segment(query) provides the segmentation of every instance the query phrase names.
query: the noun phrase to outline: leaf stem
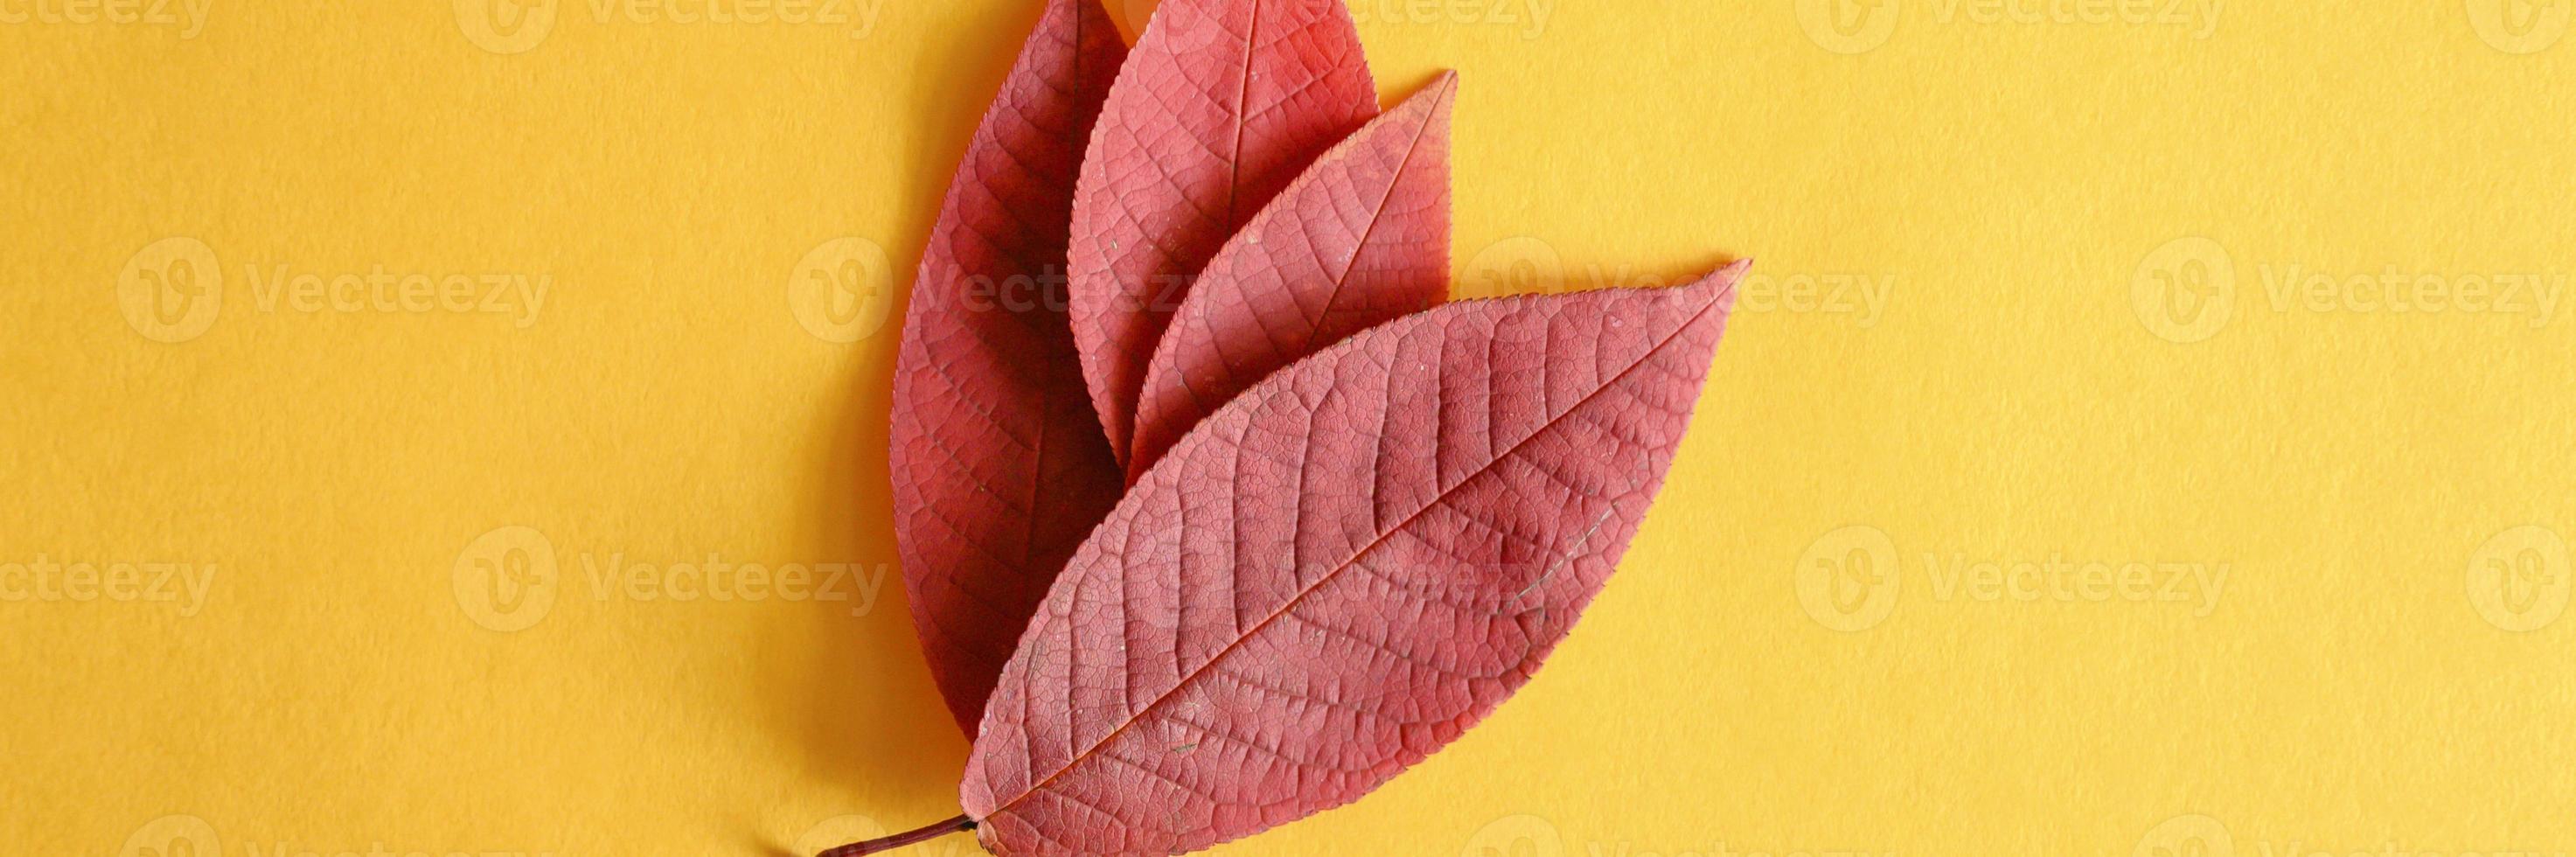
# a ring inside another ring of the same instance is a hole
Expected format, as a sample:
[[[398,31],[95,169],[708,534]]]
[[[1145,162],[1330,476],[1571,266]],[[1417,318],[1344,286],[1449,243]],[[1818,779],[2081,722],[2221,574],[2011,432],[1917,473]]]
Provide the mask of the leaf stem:
[[[856,857],[888,851],[932,840],[949,834],[973,831],[978,826],[975,821],[963,814],[952,819],[904,833],[841,846],[824,851],[817,857]]]

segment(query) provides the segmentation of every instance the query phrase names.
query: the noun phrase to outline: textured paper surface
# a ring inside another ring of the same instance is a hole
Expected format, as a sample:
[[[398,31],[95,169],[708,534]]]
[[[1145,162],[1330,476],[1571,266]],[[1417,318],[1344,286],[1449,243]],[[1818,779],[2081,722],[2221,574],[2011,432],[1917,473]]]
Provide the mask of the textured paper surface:
[[[2180,23],[1991,18],[1974,2],[1824,3],[1367,3],[1357,9],[1386,96],[1461,69],[1455,138],[1459,296],[1685,276],[1737,255],[1756,258],[1702,413],[1621,571],[1540,677],[1473,734],[1364,801],[1220,850],[1227,855],[2133,854],[2289,852],[2575,851],[2576,617],[2563,616],[2576,514],[2576,310],[2560,278],[2576,273],[2576,47],[2565,3],[2248,4]],[[1010,0],[832,5],[849,23],[686,23],[572,2],[522,22],[451,4],[213,4],[192,39],[184,24],[45,22],[59,4],[0,4],[0,481],[0,851],[140,856],[189,835],[226,853],[764,854],[952,816],[966,750],[923,668],[895,580],[884,467],[886,394],[901,299],[954,164],[1036,9]],[[471,299],[337,310],[270,287],[284,276],[469,275]],[[217,566],[201,601],[59,586],[38,562]],[[2066,596],[1979,581],[2021,562],[2068,564]],[[215,260],[221,304],[181,302],[207,284],[193,264]],[[2098,561],[2115,576],[2091,601],[2081,568]],[[2118,585],[2128,564],[2148,563],[2145,595]],[[972,854],[964,836],[921,853]]]

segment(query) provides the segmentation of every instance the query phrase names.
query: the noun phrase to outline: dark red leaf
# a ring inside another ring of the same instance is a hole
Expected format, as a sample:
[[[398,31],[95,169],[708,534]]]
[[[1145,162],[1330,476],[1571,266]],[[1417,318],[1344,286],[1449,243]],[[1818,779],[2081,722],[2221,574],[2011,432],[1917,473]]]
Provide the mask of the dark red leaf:
[[[896,531],[915,623],[934,675],[956,719],[972,736],[995,681],[1037,604],[1069,555],[1120,496],[1124,481],[1088,405],[1065,312],[1064,273],[1073,195],[1082,151],[1126,49],[1098,0],[1049,0],[1037,27],[970,145],[932,235],[915,284],[894,380],[890,454]]]
[[[1326,153],[1221,250],[1193,287],[1158,347],[1137,410],[1136,439],[1127,469],[1138,478],[1201,419],[1271,373],[1361,330],[1437,305],[1448,293],[1450,225],[1449,119],[1458,79],[1451,72]]]
[[[962,799],[984,845],[998,855],[1167,854],[1198,850],[1350,802],[1455,739],[1524,683],[1606,581],[1663,481],[1730,311],[1740,264],[1692,285],[1661,291],[1618,290],[1454,304],[1377,327],[1269,377],[1212,416],[1153,468],[1077,553],[1039,611],[993,698],[962,787]]]
[[[1225,242],[1323,151],[1376,114],[1375,92],[1355,26],[1341,0],[1167,0],[1159,6],[1112,91],[1086,160],[1075,211],[1072,253],[1072,320],[1095,410],[1117,455],[1125,462],[1133,436],[1134,411],[1156,343],[1194,277]]]

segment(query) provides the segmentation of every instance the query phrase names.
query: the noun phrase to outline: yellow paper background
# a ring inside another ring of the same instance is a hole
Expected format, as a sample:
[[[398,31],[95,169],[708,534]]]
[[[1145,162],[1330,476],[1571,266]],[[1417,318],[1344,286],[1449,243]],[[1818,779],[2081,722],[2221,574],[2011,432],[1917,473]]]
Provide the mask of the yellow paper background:
[[[1354,806],[1220,850],[1235,855],[2230,854],[2576,851],[2576,619],[2564,620],[2576,508],[2576,305],[2544,302],[2576,267],[2576,49],[2569,0],[2363,3],[1814,2],[1365,1],[1364,33],[1389,98],[1452,66],[1465,75],[1456,128],[1456,261],[1463,295],[1655,281],[1740,255],[1759,264],[1668,489],[1608,592],[1536,682],[1468,738]],[[761,854],[949,816],[964,752],[921,666],[893,568],[882,447],[895,318],[948,173],[1033,13],[1027,0],[833,0],[847,22],[648,21],[639,0],[565,3],[507,33],[472,2],[144,4],[0,0],[0,596],[0,851],[17,854],[362,853]],[[308,311],[272,284],[301,275],[493,275],[549,284],[544,304],[485,313],[482,299]],[[670,600],[707,555],[823,575],[822,592]],[[550,601],[491,601],[491,570],[551,556]],[[2382,277],[2447,296],[2443,312],[2390,306]],[[202,598],[151,584],[163,563],[211,581]],[[640,591],[595,579],[612,562],[648,564]]]

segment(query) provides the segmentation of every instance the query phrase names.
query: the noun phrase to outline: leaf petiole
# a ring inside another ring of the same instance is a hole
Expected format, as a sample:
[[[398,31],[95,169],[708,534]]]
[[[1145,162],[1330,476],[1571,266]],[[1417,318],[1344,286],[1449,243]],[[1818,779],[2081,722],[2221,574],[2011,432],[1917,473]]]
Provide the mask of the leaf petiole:
[[[929,841],[949,834],[973,831],[978,826],[975,821],[963,814],[952,819],[908,832],[833,848],[820,853],[817,857],[858,857],[862,855],[875,854]]]

